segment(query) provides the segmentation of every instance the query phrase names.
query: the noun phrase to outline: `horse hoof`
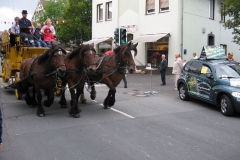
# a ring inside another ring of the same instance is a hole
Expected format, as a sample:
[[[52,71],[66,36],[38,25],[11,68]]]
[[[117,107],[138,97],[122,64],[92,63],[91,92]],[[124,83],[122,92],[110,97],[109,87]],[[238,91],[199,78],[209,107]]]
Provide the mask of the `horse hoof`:
[[[95,100],[96,96],[92,96],[92,95],[89,97],[93,100]]]
[[[67,105],[61,105],[61,108],[67,108]]]
[[[39,117],[45,117],[45,114],[38,114]]]
[[[78,113],[76,114],[71,115],[75,118],[80,118],[80,114]]]
[[[51,106],[50,102],[49,104],[47,100],[46,100],[43,102],[44,106],[49,107]]]
[[[85,100],[82,100],[81,102],[82,104],[86,104],[87,102],[86,98]]]
[[[104,106],[104,109],[109,109],[109,107],[108,106]]]

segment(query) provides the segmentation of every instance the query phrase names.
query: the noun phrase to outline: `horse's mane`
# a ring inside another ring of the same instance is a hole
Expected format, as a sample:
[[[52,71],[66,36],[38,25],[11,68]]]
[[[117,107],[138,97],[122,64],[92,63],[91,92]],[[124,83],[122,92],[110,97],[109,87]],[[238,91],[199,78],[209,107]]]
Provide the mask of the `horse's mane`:
[[[119,46],[114,49],[114,53],[117,54],[122,48],[122,46]]]
[[[53,45],[50,49],[44,52],[43,54],[38,57],[38,63],[41,64],[41,63],[46,61],[49,57],[49,55],[54,53],[60,50],[65,54],[66,54],[66,50],[61,47],[58,45]]]
[[[70,53],[68,59],[69,57],[69,61],[70,60],[76,56],[80,51],[81,50],[81,46],[77,47],[79,48],[76,48]]]
[[[89,45],[84,45],[83,52],[82,50],[83,53],[89,50],[93,50],[96,54],[96,50],[92,47]]]
[[[82,53],[84,53],[89,50],[93,50],[96,54],[96,50],[92,47],[89,45],[84,45],[82,46],[82,45],[72,51],[72,53],[70,53],[68,59],[69,57],[69,61],[70,60],[76,56],[78,53],[79,55],[80,50],[82,49]],[[83,47],[83,49],[81,48]]]

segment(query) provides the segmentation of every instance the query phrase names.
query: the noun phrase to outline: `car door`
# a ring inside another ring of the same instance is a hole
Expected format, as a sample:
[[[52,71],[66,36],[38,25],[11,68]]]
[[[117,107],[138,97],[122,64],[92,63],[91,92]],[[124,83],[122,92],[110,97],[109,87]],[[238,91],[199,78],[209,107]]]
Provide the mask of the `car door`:
[[[200,98],[208,101],[212,101],[211,97],[212,89],[213,87],[215,82],[214,81],[213,77],[211,76],[212,74],[211,68],[208,65],[204,64],[203,64],[201,68],[201,72],[197,80],[198,84],[199,99]]]
[[[187,77],[187,82],[189,96],[190,95],[193,97],[199,98],[198,84],[200,80],[199,77],[201,73],[202,63],[201,61],[196,61],[192,62],[188,70]]]

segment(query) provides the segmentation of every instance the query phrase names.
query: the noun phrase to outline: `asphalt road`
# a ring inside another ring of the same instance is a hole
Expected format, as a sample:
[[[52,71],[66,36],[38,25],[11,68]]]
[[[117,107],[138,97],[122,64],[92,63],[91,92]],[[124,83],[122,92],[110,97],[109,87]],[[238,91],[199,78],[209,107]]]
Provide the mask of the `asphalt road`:
[[[76,119],[69,116],[68,113],[69,107],[65,109],[61,109],[58,103],[60,97],[56,97],[53,105],[49,108],[44,107],[47,116],[42,118],[36,116],[36,108],[28,107],[24,100],[16,100],[12,89],[0,89],[0,97],[4,120],[3,148],[0,152],[0,160],[148,160],[240,160],[240,116],[228,117],[221,115],[220,111],[213,106],[194,99],[187,102],[181,101],[178,96],[178,92],[173,90],[173,76],[167,76],[167,86],[160,86],[160,75],[152,75],[152,90],[157,91],[158,94],[144,96],[144,92],[150,90],[150,74],[142,75],[135,74],[127,76],[128,84],[128,88],[123,88],[123,82],[117,87],[116,102],[113,109],[104,110],[102,104],[109,89],[104,85],[97,85],[97,97],[95,101],[90,100],[89,94],[85,93],[88,100],[88,104],[79,104],[82,110],[80,118]],[[66,92],[68,101],[70,99],[69,92]]]

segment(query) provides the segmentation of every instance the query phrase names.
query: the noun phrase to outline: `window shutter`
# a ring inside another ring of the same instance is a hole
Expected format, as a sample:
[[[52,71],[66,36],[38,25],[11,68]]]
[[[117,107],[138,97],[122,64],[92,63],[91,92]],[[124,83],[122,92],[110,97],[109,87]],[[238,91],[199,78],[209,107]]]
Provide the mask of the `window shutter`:
[[[155,10],[155,0],[147,0],[147,11],[150,10]]]
[[[169,0],[160,0],[160,8],[168,8],[169,6]]]

